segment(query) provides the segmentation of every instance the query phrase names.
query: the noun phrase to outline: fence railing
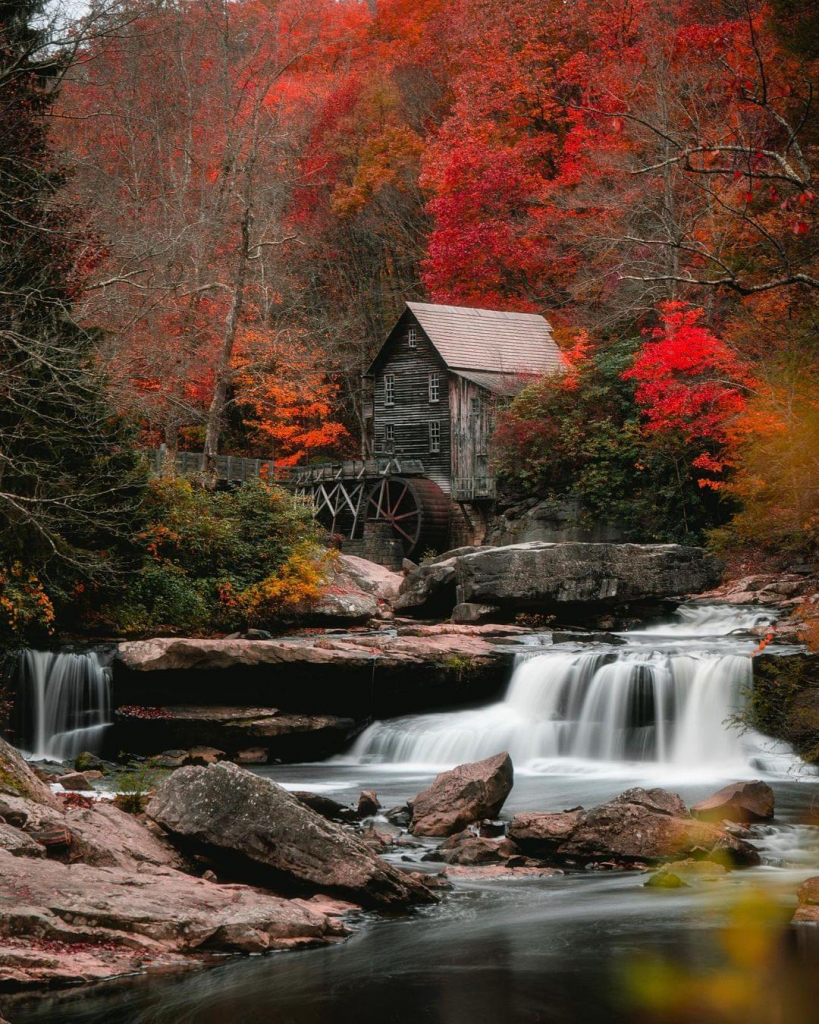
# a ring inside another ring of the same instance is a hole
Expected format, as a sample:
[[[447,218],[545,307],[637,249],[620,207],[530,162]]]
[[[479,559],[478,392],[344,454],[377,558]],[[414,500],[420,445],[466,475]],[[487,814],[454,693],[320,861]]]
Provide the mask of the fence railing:
[[[275,466],[272,459],[247,458],[238,456],[221,455],[216,458],[216,473],[219,480],[231,483],[243,483],[248,480],[260,477],[272,481],[275,473]],[[204,453],[181,451],[176,454],[176,472],[180,475],[198,475],[204,471]],[[158,475],[162,473],[166,460],[171,457],[163,445],[159,448],[142,452],[148,457],[153,472]]]
[[[452,498],[456,501],[493,500],[497,494],[497,483],[496,478],[488,476],[474,476],[472,477],[453,477],[451,488]]]
[[[216,473],[219,480],[231,483],[241,483],[258,477],[287,486],[298,488],[335,480],[361,480],[394,475],[419,476],[424,474],[424,466],[420,460],[395,458],[367,460],[352,460],[336,463],[286,467],[276,466],[274,460],[222,455],[216,458]],[[198,475],[204,471],[204,453],[181,451],[176,454],[176,472],[180,475]],[[162,445],[159,449],[143,451],[156,475],[160,475],[167,459],[171,457]]]

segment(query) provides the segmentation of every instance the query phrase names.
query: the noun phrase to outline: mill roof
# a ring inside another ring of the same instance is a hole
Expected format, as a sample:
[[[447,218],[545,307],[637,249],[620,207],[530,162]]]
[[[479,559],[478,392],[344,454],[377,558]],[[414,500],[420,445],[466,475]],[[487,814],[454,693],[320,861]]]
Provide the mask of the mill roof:
[[[499,390],[509,375],[517,377],[556,372],[562,367],[562,356],[552,336],[550,324],[542,315],[427,303],[410,301],[405,303],[445,363],[454,372],[473,371],[475,376],[468,378],[494,390]],[[372,373],[380,356],[380,352],[369,369]]]

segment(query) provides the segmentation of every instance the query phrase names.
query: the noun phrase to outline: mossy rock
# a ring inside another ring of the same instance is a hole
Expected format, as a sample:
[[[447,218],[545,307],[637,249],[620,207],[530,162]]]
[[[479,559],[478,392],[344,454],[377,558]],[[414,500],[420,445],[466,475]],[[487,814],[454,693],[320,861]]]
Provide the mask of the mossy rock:
[[[644,884],[645,887],[654,887],[668,889],[674,889],[684,887],[688,887],[688,883],[686,882],[675,873],[667,871],[659,871],[648,878]]]
[[[16,749],[0,738],[0,794],[48,805],[55,806],[57,802],[51,791],[34,773]]]
[[[96,755],[87,751],[83,751],[77,755],[74,761],[74,770],[80,773],[91,770],[106,772],[106,767],[104,762]]]
[[[754,659],[754,682],[747,713],[747,724],[760,732],[789,742],[804,760],[810,763],[819,763],[819,655],[804,653],[791,655],[760,655]]]

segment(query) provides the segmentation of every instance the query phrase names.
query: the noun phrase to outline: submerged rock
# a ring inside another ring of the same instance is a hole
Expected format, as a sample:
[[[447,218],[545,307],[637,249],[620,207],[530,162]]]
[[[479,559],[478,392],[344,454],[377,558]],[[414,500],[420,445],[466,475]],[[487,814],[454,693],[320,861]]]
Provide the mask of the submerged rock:
[[[416,797],[412,804],[412,819],[411,830],[415,835],[448,836],[460,831],[473,822],[497,816],[513,786],[514,774],[511,758],[506,751],[478,762],[464,764],[438,775],[431,785]]]
[[[693,815],[701,821],[719,822],[724,820],[741,823],[751,823],[771,819],[774,815],[775,800],[772,788],[762,781],[757,780],[749,782],[738,782],[724,787],[705,800],[694,805],[691,810]]]
[[[418,902],[434,902],[434,896],[389,865],[341,827],[321,817],[271,780],[265,779],[226,761],[206,768],[186,767],[178,770],[161,784],[147,808],[147,815],[169,832],[182,847],[209,857],[234,876],[284,891],[303,890],[327,892],[369,907],[396,907]]]

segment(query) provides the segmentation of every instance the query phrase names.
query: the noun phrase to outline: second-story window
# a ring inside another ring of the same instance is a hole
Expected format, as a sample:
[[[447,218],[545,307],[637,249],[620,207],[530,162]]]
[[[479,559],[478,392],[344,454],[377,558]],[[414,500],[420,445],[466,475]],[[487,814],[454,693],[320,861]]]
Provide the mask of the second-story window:
[[[429,393],[429,403],[437,403],[440,399],[440,376],[438,372],[433,372],[429,374],[429,383],[428,387]]]
[[[395,375],[390,373],[385,375],[384,380],[384,400],[386,406],[391,406],[395,404]]]
[[[431,453],[438,453],[441,449],[441,426],[440,421],[435,420],[433,421],[429,421],[429,447]]]
[[[417,349],[417,328],[414,326],[409,326],[407,332],[407,337],[408,347],[411,349]]]

